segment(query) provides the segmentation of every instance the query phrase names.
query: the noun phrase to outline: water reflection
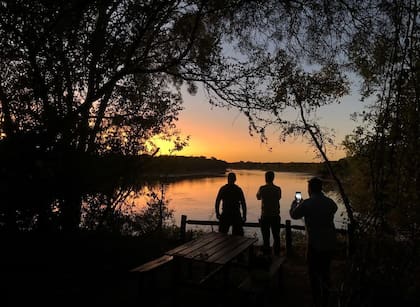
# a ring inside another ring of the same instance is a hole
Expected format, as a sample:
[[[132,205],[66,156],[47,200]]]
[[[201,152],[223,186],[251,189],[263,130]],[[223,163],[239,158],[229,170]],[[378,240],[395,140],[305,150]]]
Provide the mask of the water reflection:
[[[179,226],[181,215],[187,215],[188,219],[201,220],[216,220],[214,209],[215,198],[220,187],[227,183],[227,176],[219,176],[184,180],[168,183],[166,191],[166,198],[169,202],[169,208],[174,210],[175,223]],[[307,188],[307,181],[314,175],[307,173],[279,172],[275,172],[275,178],[274,183],[282,188],[282,198],[280,202],[280,213],[283,224],[286,219],[290,219],[289,211],[290,205],[293,200],[296,191],[301,191],[304,199],[308,197]],[[257,222],[260,215],[261,206],[260,202],[256,198],[256,194],[259,187],[265,183],[264,171],[258,170],[234,170],[237,176],[236,184],[243,189],[247,203],[248,210],[247,219],[248,222]],[[338,195],[330,192],[329,196],[336,200],[339,208],[335,218],[336,225],[339,229],[343,227],[343,217],[344,207],[339,200]],[[245,229],[248,235],[255,235],[259,237],[259,229],[251,228],[253,229]],[[292,220],[293,224],[303,225],[303,220]],[[189,229],[194,228],[194,226],[188,225]],[[137,204],[141,207],[141,201]]]

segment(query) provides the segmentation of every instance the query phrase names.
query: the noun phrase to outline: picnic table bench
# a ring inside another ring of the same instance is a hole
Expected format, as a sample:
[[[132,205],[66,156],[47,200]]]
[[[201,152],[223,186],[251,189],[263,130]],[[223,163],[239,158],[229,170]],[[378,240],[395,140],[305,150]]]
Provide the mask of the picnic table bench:
[[[141,265],[131,270],[130,271],[130,272],[137,273],[142,273],[149,272],[162,266],[172,261],[173,260],[173,256],[168,255],[164,255],[160,257],[152,260]]]
[[[182,244],[166,252],[162,256],[134,268],[130,272],[135,273],[139,276],[140,284],[140,288],[142,288],[146,276],[148,276],[153,280],[156,272],[167,266],[171,266],[170,272],[170,276],[174,283],[181,282],[188,282],[200,285],[204,284],[215,276],[220,272],[224,271],[224,279],[227,283],[229,276],[229,267],[235,259],[242,254],[244,259],[246,253],[251,254],[253,250],[252,248],[257,239],[243,236],[236,236],[224,234],[216,232],[210,232],[190,241]],[[201,270],[196,269],[200,266]]]

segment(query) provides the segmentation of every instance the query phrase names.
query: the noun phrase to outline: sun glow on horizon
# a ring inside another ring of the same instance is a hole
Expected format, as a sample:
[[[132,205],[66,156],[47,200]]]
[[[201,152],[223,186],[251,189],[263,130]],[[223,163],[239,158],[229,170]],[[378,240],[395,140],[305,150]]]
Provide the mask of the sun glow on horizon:
[[[220,137],[217,134],[213,135],[201,135],[200,130],[195,130],[188,145],[179,151],[174,151],[174,144],[170,141],[164,140],[157,137],[153,138],[154,145],[159,147],[158,156],[163,155],[215,158],[229,162],[240,162],[238,161],[251,162],[319,162],[321,161],[317,156],[313,147],[303,141],[285,142],[274,142],[267,144],[261,143],[258,138],[249,136],[241,138],[237,137],[232,139]],[[337,160],[344,157],[344,152],[339,149],[328,153],[331,160]]]
[[[180,150],[176,150],[174,142],[158,136],[153,137],[150,141],[153,146],[148,149],[153,152],[158,148],[157,156],[165,155],[188,156],[214,158],[230,162],[248,161],[253,162],[320,162],[321,160],[315,147],[309,144],[308,140],[302,138],[285,140],[286,142],[281,141],[272,134],[267,143],[262,143],[258,136],[253,136],[249,135],[246,123],[242,122],[237,122],[234,128],[228,124],[215,120],[210,125],[202,121],[198,122],[184,119],[179,121],[177,126],[182,132],[182,136],[190,138],[185,146]],[[339,148],[330,148],[327,155],[330,160],[338,160],[346,156],[344,150]]]
[[[268,144],[261,142],[258,135],[250,136],[248,119],[238,110],[211,106],[201,90],[197,93],[194,97],[185,92],[184,99],[184,109],[180,113],[176,125],[182,136],[190,138],[187,145],[180,150],[176,151],[172,142],[158,137],[153,138],[156,146],[160,148],[157,155],[167,155],[190,156],[214,158],[230,162],[248,161],[257,162],[320,162],[319,154],[314,146],[310,144],[308,140],[302,138],[288,139],[284,142],[279,140],[282,135],[273,126],[271,130],[267,129]],[[349,118],[343,119],[354,110],[359,108],[354,99],[348,98],[340,106],[336,106],[322,112],[321,121],[322,125],[336,130],[337,135],[336,144],[340,144],[345,135],[351,132],[353,123]],[[328,158],[333,161],[345,157],[345,151],[339,146],[336,148],[330,147],[327,152]]]

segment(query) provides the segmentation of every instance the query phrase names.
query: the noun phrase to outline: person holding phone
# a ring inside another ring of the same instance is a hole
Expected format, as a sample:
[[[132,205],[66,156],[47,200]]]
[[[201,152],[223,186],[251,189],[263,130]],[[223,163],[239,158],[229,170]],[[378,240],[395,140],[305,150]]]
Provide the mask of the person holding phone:
[[[334,216],[337,210],[337,204],[330,198],[324,195],[322,191],[322,183],[321,179],[314,177],[308,181],[308,190],[309,198],[304,200],[298,201],[298,193],[290,208],[290,216],[294,219],[304,218],[308,237],[307,256],[308,271],[312,290],[312,294],[315,306],[327,306],[328,302],[330,281],[330,267],[333,254],[336,247],[336,232],[334,224]]]
[[[266,184],[260,187],[256,195],[257,199],[261,201],[261,211],[260,226],[263,239],[263,253],[266,255],[271,255],[270,240],[270,229],[273,237],[273,251],[274,255],[279,256],[280,254],[280,210],[281,188],[273,183],[275,175],[272,171],[265,172],[265,178]]]
[[[300,203],[302,200],[302,196],[301,192],[296,192],[295,195],[295,199],[297,203]]]

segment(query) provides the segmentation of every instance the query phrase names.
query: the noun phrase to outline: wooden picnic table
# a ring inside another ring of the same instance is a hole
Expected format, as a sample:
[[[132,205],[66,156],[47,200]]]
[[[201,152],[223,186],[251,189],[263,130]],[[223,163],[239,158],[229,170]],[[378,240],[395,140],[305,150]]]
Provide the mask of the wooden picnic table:
[[[143,300],[145,296],[154,293],[154,287],[165,287],[163,292],[172,302],[183,302],[199,295],[207,298],[212,302],[212,297],[206,296],[216,290],[219,295],[229,295],[230,291],[241,291],[241,294],[262,295],[258,292],[252,292],[248,288],[257,289],[253,283],[250,273],[255,272],[249,259],[255,259],[254,245],[258,240],[257,238],[242,236],[236,236],[214,232],[201,235],[190,241],[184,243],[166,252],[160,257],[132,270],[132,272],[143,273],[152,272],[156,269],[166,267],[166,278],[153,278],[154,274],[150,275],[151,279],[143,281],[140,286],[140,294],[139,299]],[[265,275],[275,275],[274,269],[278,271],[280,262],[275,260]],[[159,299],[166,299],[163,295]]]
[[[259,239],[242,236],[237,236],[225,234],[217,232],[210,232],[166,252],[165,255],[173,258],[175,263],[174,267],[179,272],[174,274],[179,277],[183,273],[187,274],[186,279],[196,284],[204,284],[219,272],[223,271],[224,275],[223,282],[227,284],[229,280],[230,264],[242,254],[242,259],[249,259],[252,252],[254,243]],[[193,267],[201,267],[203,270],[197,273],[197,269],[194,270]],[[248,253],[248,257],[246,257],[245,253]],[[180,269],[183,265],[184,269]]]
[[[164,254],[190,261],[197,261],[220,265],[225,265],[229,263],[240,255],[249,250],[258,239],[244,236],[235,236],[216,232],[212,232],[203,235],[191,241],[185,243],[167,252]]]

